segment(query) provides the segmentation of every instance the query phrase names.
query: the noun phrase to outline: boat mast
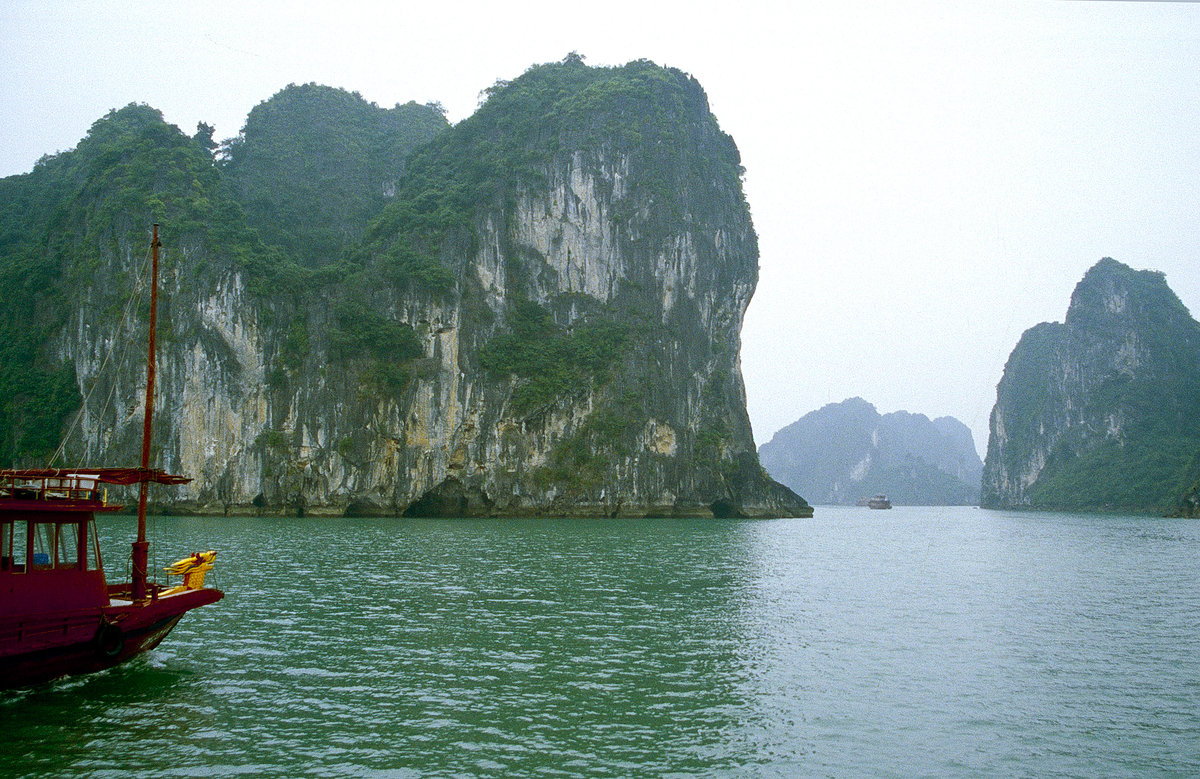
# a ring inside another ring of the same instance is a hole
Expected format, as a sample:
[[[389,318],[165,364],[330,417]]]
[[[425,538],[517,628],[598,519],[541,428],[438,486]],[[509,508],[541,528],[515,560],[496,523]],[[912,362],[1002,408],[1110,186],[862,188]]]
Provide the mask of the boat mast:
[[[152,240],[152,271],[150,300],[146,398],[140,466],[144,474],[139,486],[137,539],[132,545],[132,600],[137,601],[145,600],[147,596],[148,543],[146,539],[146,513],[148,481],[145,477],[149,464],[153,409],[155,370],[157,289],[158,285],[158,258],[160,243],[158,236],[158,224],[154,222]]]

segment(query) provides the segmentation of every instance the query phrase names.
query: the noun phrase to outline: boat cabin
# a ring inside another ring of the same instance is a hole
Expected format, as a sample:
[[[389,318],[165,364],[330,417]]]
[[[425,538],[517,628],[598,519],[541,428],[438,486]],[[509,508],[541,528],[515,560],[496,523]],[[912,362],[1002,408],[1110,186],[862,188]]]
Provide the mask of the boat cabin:
[[[95,512],[118,510],[120,506],[106,506],[97,474],[24,475],[19,472],[0,473],[0,595],[0,614],[37,612],[43,609],[89,609],[108,604],[108,599],[94,519]]]

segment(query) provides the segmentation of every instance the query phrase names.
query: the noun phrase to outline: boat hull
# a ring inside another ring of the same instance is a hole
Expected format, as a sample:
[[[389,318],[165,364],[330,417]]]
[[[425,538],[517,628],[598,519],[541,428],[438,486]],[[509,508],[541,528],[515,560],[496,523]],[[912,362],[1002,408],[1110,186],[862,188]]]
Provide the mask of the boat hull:
[[[0,690],[41,684],[60,677],[90,673],[113,667],[157,646],[189,610],[218,601],[224,596],[218,589],[205,588],[152,599],[144,603],[113,601],[110,605],[87,614],[78,612],[58,617],[41,615],[36,619],[7,619],[0,623]]]

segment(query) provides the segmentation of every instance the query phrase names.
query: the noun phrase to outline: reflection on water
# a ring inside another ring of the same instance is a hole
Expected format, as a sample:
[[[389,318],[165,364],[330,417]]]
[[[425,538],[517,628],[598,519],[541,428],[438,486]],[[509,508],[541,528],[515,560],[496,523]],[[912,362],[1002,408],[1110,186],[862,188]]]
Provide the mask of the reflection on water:
[[[0,721],[16,773],[267,774],[660,775],[666,773],[888,775],[1186,773],[1200,772],[1200,675],[1192,656],[1199,612],[1200,522],[898,508],[885,518],[862,510],[822,509],[813,521],[157,519],[155,540],[165,563],[196,549],[217,548],[216,583],[228,592],[225,601],[190,614],[158,650],[124,667],[0,698]],[[105,519],[109,566],[126,551],[128,519]]]

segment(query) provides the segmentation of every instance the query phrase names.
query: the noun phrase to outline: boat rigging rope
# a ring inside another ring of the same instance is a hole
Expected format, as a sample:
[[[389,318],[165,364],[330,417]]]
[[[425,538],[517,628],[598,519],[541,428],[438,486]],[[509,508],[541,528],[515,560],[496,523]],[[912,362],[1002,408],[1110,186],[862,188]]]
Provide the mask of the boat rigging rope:
[[[134,284],[106,354],[94,376],[102,376],[112,358],[118,338],[123,342],[120,356],[117,365],[123,365],[130,346],[134,343],[134,339],[120,338],[120,333],[128,328],[133,313],[139,306],[147,285],[151,260],[151,249],[147,243],[147,249],[140,268],[135,269]],[[46,467],[51,467],[62,456],[66,446],[73,433],[79,428],[86,410],[99,381],[93,381],[71,423],[64,434],[57,449],[50,458]],[[101,419],[112,403],[119,383],[114,380],[106,398],[95,416]]]

